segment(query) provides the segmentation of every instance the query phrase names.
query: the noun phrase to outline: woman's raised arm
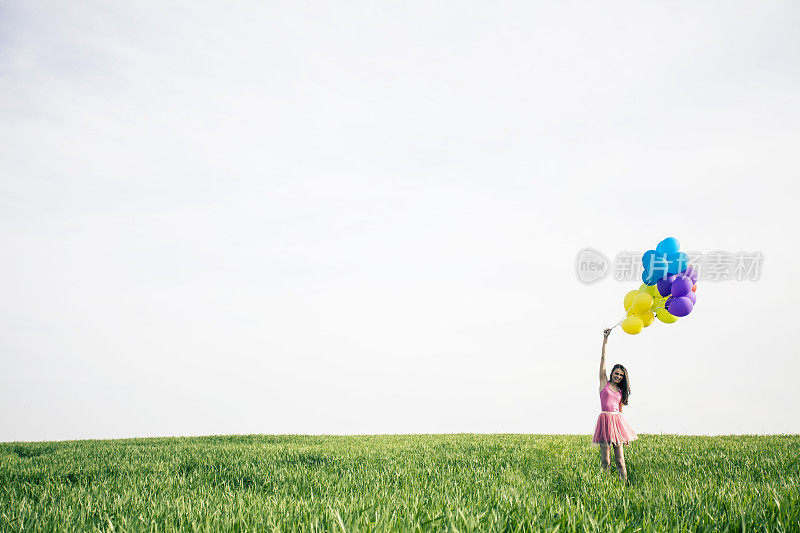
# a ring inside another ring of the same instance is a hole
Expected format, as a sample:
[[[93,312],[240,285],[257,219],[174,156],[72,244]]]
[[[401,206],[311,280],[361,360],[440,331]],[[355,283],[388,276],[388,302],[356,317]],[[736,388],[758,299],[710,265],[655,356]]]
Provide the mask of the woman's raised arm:
[[[599,375],[600,385],[600,389],[604,388],[607,382],[607,377],[605,363],[605,355],[607,340],[611,330],[607,328],[604,332],[604,338],[603,340],[601,357]]]

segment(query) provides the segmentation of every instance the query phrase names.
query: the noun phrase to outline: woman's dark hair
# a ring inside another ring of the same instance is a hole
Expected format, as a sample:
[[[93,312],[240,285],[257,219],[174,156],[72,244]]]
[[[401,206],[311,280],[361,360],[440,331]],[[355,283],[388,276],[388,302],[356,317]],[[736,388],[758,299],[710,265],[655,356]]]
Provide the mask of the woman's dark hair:
[[[615,364],[610,372],[612,376],[615,369],[621,369],[623,373],[623,378],[619,385],[621,392],[622,396],[621,400],[624,405],[628,405],[628,398],[630,394],[630,384],[629,375],[627,369],[621,364]]]

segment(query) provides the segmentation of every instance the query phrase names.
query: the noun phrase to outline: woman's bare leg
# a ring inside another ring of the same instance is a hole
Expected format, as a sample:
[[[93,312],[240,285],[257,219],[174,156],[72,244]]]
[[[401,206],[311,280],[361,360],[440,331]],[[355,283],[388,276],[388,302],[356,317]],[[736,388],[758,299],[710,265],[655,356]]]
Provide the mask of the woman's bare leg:
[[[624,444],[620,443],[620,444],[614,446],[614,454],[616,467],[621,481],[626,482],[627,480],[627,474],[624,456],[624,449],[623,451]]]
[[[611,474],[610,467],[610,451],[609,444],[600,442],[599,444],[601,465],[604,473]]]

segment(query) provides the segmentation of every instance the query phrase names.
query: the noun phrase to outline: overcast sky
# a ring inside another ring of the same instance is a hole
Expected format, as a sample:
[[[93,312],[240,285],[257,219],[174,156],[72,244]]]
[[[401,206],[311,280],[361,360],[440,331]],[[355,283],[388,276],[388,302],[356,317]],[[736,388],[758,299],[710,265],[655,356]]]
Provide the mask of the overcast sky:
[[[639,284],[608,279],[586,286],[576,279],[575,256],[589,246],[612,258],[621,251],[646,251],[671,234],[688,250],[760,251],[764,257],[759,281],[699,282],[695,311],[672,326],[658,322],[635,337],[616,329],[609,342],[609,366],[621,361],[630,371],[632,393],[624,414],[637,433],[800,433],[800,342],[797,337],[800,120],[800,6],[795,2],[446,2],[378,3],[0,2],[0,441],[260,433],[430,433],[457,432],[578,433],[589,435],[600,410],[597,379],[602,330],[620,319],[623,295]]]

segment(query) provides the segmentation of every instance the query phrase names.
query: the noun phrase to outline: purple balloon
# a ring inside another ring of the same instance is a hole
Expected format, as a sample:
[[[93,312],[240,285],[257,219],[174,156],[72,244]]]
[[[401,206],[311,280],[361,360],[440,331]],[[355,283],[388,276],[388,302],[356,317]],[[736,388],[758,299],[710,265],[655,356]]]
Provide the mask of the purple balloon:
[[[693,283],[690,278],[684,275],[677,275],[671,286],[671,295],[676,298],[685,296],[689,291],[690,293]]]
[[[681,273],[691,279],[693,284],[697,283],[698,277],[698,273],[696,269],[692,266],[690,265]]]
[[[694,292],[690,291],[683,297],[689,298],[692,302],[694,304],[696,304],[696,295]]]
[[[666,303],[666,310],[671,314],[677,317],[683,317],[691,313],[693,306],[692,301],[687,297],[670,297]]]
[[[675,275],[671,275],[663,279],[659,279],[656,284],[660,295],[663,297],[671,295],[671,288],[672,284],[676,277]]]

